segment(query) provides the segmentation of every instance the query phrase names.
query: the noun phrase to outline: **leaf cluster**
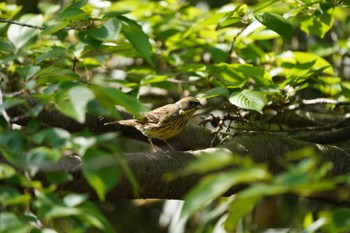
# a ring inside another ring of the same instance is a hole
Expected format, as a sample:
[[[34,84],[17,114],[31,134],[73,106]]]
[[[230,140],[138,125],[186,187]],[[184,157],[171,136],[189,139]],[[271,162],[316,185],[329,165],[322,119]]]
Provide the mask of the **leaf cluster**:
[[[48,1],[39,1],[39,14],[22,14],[20,6],[0,2],[1,21],[0,30],[0,76],[1,80],[0,111],[0,207],[0,232],[40,232],[50,226],[45,222],[66,219],[64,228],[82,232],[93,229],[109,232],[114,231],[110,224],[86,195],[66,192],[57,193],[58,185],[74,179],[68,172],[47,172],[48,185],[41,182],[36,177],[39,171],[54,167],[66,156],[81,159],[83,176],[93,188],[100,200],[104,200],[108,192],[115,187],[122,171],[127,174],[136,192],[137,185],[122,155],[122,139],[115,134],[92,135],[89,131],[69,132],[61,128],[51,128],[41,122],[41,112],[55,108],[62,114],[81,124],[87,123],[87,114],[120,119],[121,109],[135,116],[148,110],[141,100],[148,101],[152,107],[174,101],[185,95],[191,95],[208,100],[208,109],[223,112],[228,105],[228,111],[247,110],[251,119],[265,117],[271,110],[277,115],[289,109],[301,99],[325,97],[338,101],[349,101],[350,84],[348,80],[349,73],[343,63],[348,56],[350,31],[346,24],[349,20],[348,1],[277,1],[269,0],[250,5],[243,3],[229,3],[217,9],[202,9],[184,1],[96,1],[78,0],[63,6]],[[233,200],[226,200],[226,228],[232,231],[244,217],[263,197],[285,193],[311,194],[320,190],[330,190],[341,180],[329,181],[325,175],[331,165],[326,164],[317,169],[318,161],[312,158],[307,158],[277,177],[273,177],[264,166],[258,166],[248,161],[240,161],[242,169],[207,176],[188,194],[183,216],[192,216],[206,204],[217,199],[231,187],[238,184],[252,184]],[[339,219],[349,219],[348,209],[324,213],[329,229],[348,229],[349,225],[339,223]],[[218,154],[201,164],[195,164],[189,172],[208,172],[215,162],[225,164],[237,163],[225,154]],[[11,120],[5,111],[18,106],[24,107],[23,115]],[[29,119],[24,128],[16,128],[11,124],[22,119]],[[309,226],[318,222],[308,218]]]

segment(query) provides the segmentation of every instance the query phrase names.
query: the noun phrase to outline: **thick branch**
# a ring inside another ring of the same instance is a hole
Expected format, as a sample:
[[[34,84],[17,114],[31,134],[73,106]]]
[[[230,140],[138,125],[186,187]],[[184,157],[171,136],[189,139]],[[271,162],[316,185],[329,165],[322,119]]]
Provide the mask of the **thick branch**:
[[[136,178],[140,186],[140,193],[136,197],[132,188],[128,181],[127,177],[123,175],[116,188],[109,192],[107,196],[107,200],[112,201],[123,198],[162,198],[171,199],[182,198],[185,193],[198,182],[200,176],[196,175],[179,178],[170,182],[164,181],[164,176],[170,172],[181,172],[189,162],[197,158],[200,151],[191,151],[185,152],[175,151],[177,152],[152,154],[148,153],[140,153],[126,154],[127,161]],[[278,173],[282,171],[284,167],[279,162],[284,160],[285,154],[306,147],[312,148],[318,156],[333,163],[334,167],[332,171],[332,175],[337,175],[350,172],[350,155],[340,148],[330,145],[321,145],[294,139],[284,136],[269,134],[253,133],[246,133],[236,135],[222,146],[232,151],[235,156],[251,156],[257,163],[267,163],[269,168],[272,173]],[[81,124],[63,115],[56,111],[44,111],[40,115],[43,124],[53,127],[60,127],[72,132],[87,129],[96,134],[113,131],[119,131],[125,136],[146,140],[146,138],[138,132],[118,125],[111,125],[105,126],[104,123],[111,120],[103,118],[89,115],[85,124]],[[82,175],[80,167],[80,161],[72,157],[66,157],[53,169],[69,171],[74,177],[73,181],[60,186],[58,190],[68,190],[72,192],[88,193],[92,197],[96,197],[95,193]],[[208,148],[212,140],[212,134],[203,128],[190,125],[183,133],[170,142],[179,149],[184,150],[199,148]],[[323,193],[318,196],[324,198],[330,201],[333,199],[338,202],[347,201],[337,197],[335,192],[333,195]],[[24,114],[21,110],[15,108],[8,111],[9,116],[13,119]],[[26,125],[29,119],[19,117],[16,123]],[[232,194],[243,187],[236,187],[226,194],[228,195]],[[39,179],[45,180],[45,171],[40,173]]]
[[[136,196],[126,176],[124,174],[116,188],[109,192],[107,196],[107,201],[114,201],[118,199],[135,198],[152,198],[179,199],[183,198],[184,194],[197,183],[201,176],[200,175],[182,176],[168,183],[164,178],[168,173],[181,173],[189,162],[193,161],[200,155],[202,151],[193,151],[183,152],[175,151],[177,152],[165,153],[158,152],[154,154],[148,153],[133,153],[126,156],[127,162],[134,174],[140,186],[140,193]],[[306,147],[310,147],[314,149],[316,155],[327,161],[331,161],[334,165],[331,175],[337,175],[350,172],[350,156],[339,148],[332,146],[323,146],[299,141],[284,137],[262,134],[243,134],[236,137],[224,146],[231,150],[235,156],[251,156],[258,163],[266,163],[272,173],[279,173],[285,169],[280,163],[283,159],[286,153]],[[79,159],[74,159],[74,157],[70,157],[63,160],[53,169],[69,171],[74,177],[73,181],[65,184],[59,187],[60,190],[67,190],[80,193],[88,193],[92,198],[96,197],[95,193],[84,178],[81,172]],[[337,193],[319,193],[316,197],[321,198],[333,203],[349,202],[337,196]],[[243,186],[235,187],[225,195],[231,195],[243,188]],[[42,173],[40,178],[44,179],[44,173]],[[207,152],[213,153],[209,147]],[[230,169],[238,169],[233,167]]]

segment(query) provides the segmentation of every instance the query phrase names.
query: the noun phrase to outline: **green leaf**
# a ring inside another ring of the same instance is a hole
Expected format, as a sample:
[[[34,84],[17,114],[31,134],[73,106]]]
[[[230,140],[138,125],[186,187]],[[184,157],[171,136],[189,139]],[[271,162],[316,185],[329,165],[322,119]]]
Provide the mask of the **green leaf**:
[[[332,15],[333,9],[331,8],[326,11],[320,15],[316,14],[312,15],[306,15],[301,17],[300,20],[300,29],[308,34],[313,34],[323,38],[326,33],[330,30],[332,26],[334,21],[334,17]]]
[[[11,42],[0,39],[0,51],[7,52],[13,52],[15,51],[15,47],[14,46]]]
[[[45,35],[52,34],[59,31],[64,28],[70,23],[66,21],[63,22],[60,22],[49,26],[45,28],[42,32],[42,35]]]
[[[260,67],[256,67],[251,65],[243,64],[235,64],[231,66],[237,71],[241,72],[244,76],[248,78],[251,78],[255,81],[255,85],[258,86],[270,86],[271,84],[271,78],[269,74],[264,68]]]
[[[67,49],[63,48],[64,47],[53,46],[49,51],[36,57],[35,62],[37,64],[43,61],[44,60],[53,58],[57,58],[61,56],[66,54],[67,53]]]
[[[38,78],[37,80],[38,84],[44,84],[48,83],[50,84],[57,83],[61,83],[69,81],[76,81],[81,79],[79,75],[69,69],[64,69],[56,67],[48,67],[40,70],[37,74]]]
[[[118,17],[118,19],[122,21],[122,26],[121,30],[124,36],[141,55],[147,62],[149,64],[154,67],[154,64],[152,58],[152,48],[148,37],[142,30],[140,25],[138,25],[136,21],[127,18],[122,16]]]
[[[93,91],[86,87],[81,85],[77,85],[72,87],[68,87],[65,91],[62,86],[62,90],[55,96],[55,102],[59,110],[64,114],[74,119],[80,123],[84,123],[85,121],[87,105],[89,102],[95,98]]]
[[[87,32],[91,35],[91,36],[98,40],[102,41],[107,40],[111,40],[115,39],[116,35],[119,33],[120,29],[120,22],[119,20],[115,18],[111,18],[102,25],[101,27],[93,29]]]
[[[242,191],[237,198],[240,199],[240,198],[245,199],[247,198],[248,199],[256,197],[263,198],[261,197],[268,196],[277,195],[285,193],[289,191],[289,188],[285,186],[282,184],[273,185],[267,184],[256,184]]]
[[[23,151],[26,144],[27,146],[27,141],[23,133],[18,130],[14,130],[12,131],[6,132],[6,131],[0,134],[0,151],[2,156],[9,162],[14,165],[19,167],[23,167],[25,164],[25,156],[23,155]]]
[[[217,77],[224,83],[227,88],[233,88],[242,87],[248,80],[248,78],[244,76],[243,72],[238,71],[236,66],[234,65],[229,64],[225,63],[221,63],[213,65],[208,65],[207,68],[209,74],[215,77]]]
[[[107,14],[104,14],[103,19],[108,19],[118,17],[128,13],[130,13],[130,11],[124,10],[122,11],[110,11],[105,13]]]
[[[243,90],[242,92],[236,93],[232,93],[229,99],[230,102],[235,105],[241,108],[252,110],[254,110],[262,114],[263,114],[262,110],[268,101],[264,94],[251,90]]]
[[[31,139],[32,142],[38,144],[44,144],[44,143],[50,146],[51,147],[59,149],[60,148],[65,147],[67,142],[70,137],[70,133],[67,131],[61,128],[48,128],[40,131],[34,134]]]
[[[189,164],[186,168],[186,172],[191,174],[194,173],[201,173],[208,172],[213,170],[222,168],[231,164],[232,164],[234,156],[230,150],[223,148],[207,148],[209,149],[202,150],[198,150],[193,153],[199,158]]]
[[[227,190],[235,185],[246,182],[251,182],[268,178],[268,173],[264,169],[260,168],[248,168],[246,169],[222,172],[210,175],[204,176],[199,183],[186,194],[185,198],[185,202],[182,211],[181,216],[185,218],[192,216],[196,212],[212,201],[226,192]]]
[[[0,104],[0,111],[2,111],[13,107],[19,105],[27,103],[25,102],[27,101],[21,98],[11,97],[13,98],[7,98],[2,104],[1,106]]]
[[[100,208],[98,208],[91,202],[85,202],[81,207],[83,210],[85,214],[82,217],[93,226],[99,229],[103,232],[113,233],[116,232],[114,228],[109,222],[106,218],[101,212]]]
[[[1,186],[0,187],[0,205],[5,206],[14,205],[23,204],[30,200],[30,195],[28,194],[22,195],[19,191],[12,187],[4,185],[3,185]],[[0,219],[1,217],[1,211],[0,213]]]
[[[168,75],[158,75],[150,74],[152,75],[147,75],[143,80],[142,78],[141,85],[142,85],[154,83],[164,82],[165,81],[172,76]]]
[[[73,176],[67,171],[47,171],[45,174],[47,179],[50,183],[51,184],[60,184],[68,182],[73,180]]]
[[[64,195],[63,201],[66,206],[71,207],[77,206],[81,204],[87,200],[88,200],[88,196],[85,194],[78,194],[72,193],[65,196]]]
[[[110,108],[114,106],[114,105],[118,105],[123,107],[135,116],[137,116],[142,112],[144,112],[148,110],[146,107],[139,102],[133,97],[118,90],[118,89],[107,87],[95,86],[93,90],[96,96],[96,99],[104,106],[108,108]]]
[[[248,10],[248,6],[246,4],[242,4],[238,6],[232,11],[223,16],[220,21],[220,27],[222,28],[231,26],[239,22],[241,22],[244,15],[247,14]]]
[[[339,208],[334,212],[332,217],[333,221],[333,223],[339,231],[343,232],[343,230],[348,231],[350,228],[350,209],[346,208]]]
[[[73,108],[73,110],[76,114],[76,118],[78,122],[83,123],[85,122],[86,108],[87,105],[90,100],[94,99],[94,93],[88,88],[84,86],[77,86],[72,88],[68,91],[68,92]]]
[[[227,61],[228,57],[229,57],[230,45],[228,44],[214,44],[206,47],[211,55],[211,57],[215,63],[219,63]]]
[[[0,212],[0,232],[7,233],[15,232],[18,233],[25,233],[32,232],[30,231],[34,228],[33,226],[29,221],[28,217],[15,215],[13,212],[8,212],[4,211]]]
[[[27,80],[31,78],[40,71],[41,67],[40,66],[36,66],[30,65],[29,66],[21,67],[20,66],[16,68],[16,69],[21,76],[25,77],[26,81]]]
[[[86,12],[82,10],[81,10],[79,5],[74,5],[69,6],[66,8],[59,14],[58,19],[63,20],[69,21],[74,20],[85,20],[89,19],[89,14]]]
[[[13,24],[11,24],[7,32],[8,39],[10,40],[15,47],[16,51],[20,49],[25,45],[34,37],[41,32],[37,29],[32,28],[28,27],[25,27]],[[41,14],[36,15],[27,14],[23,16],[19,19],[19,23],[22,23],[29,24],[37,26],[41,26],[43,22],[43,18]]]
[[[83,157],[83,173],[88,182],[93,188],[97,194],[100,200],[104,200],[106,193],[114,187],[117,183],[120,177],[120,170],[115,158],[107,152],[99,149],[89,148]]]
[[[292,63],[296,65],[298,70],[302,70],[303,68],[310,69],[311,67],[314,69],[320,69],[324,67],[328,67],[327,69],[323,70],[323,73],[333,76],[334,76],[334,71],[331,64],[328,61],[321,57],[316,54],[312,53],[296,51],[292,51],[294,52],[288,52],[282,53],[278,59],[282,60],[282,62],[281,66],[285,66],[285,64]],[[310,67],[306,66],[308,64],[314,64]],[[303,67],[305,64],[306,67]]]
[[[95,39],[93,36],[91,36],[89,31],[83,30],[78,32],[78,37],[80,40],[80,41],[89,45],[90,45],[97,50],[98,49],[99,49],[103,41]]]
[[[227,88],[221,87],[216,87],[214,88],[209,90],[205,92],[203,96],[199,97],[202,98],[210,98],[220,96],[224,96],[228,97],[230,94]]]
[[[37,209],[37,214],[39,218],[48,219],[67,217],[75,216],[80,215],[84,215],[84,212],[80,209],[76,207],[70,207],[66,205],[63,201],[52,193],[45,193],[41,192],[38,196],[34,203]]]
[[[286,19],[282,16],[274,13],[264,12],[260,12],[262,13],[257,13],[255,16],[257,20],[268,28],[274,31],[280,35],[285,39],[289,41],[290,41],[292,37],[293,29],[291,23]]]
[[[15,175],[16,174],[16,170],[11,166],[3,163],[0,163],[0,180],[9,178]]]
[[[253,196],[255,197],[245,198],[240,198],[236,200],[234,200],[230,207],[230,212],[225,223],[225,229],[229,232],[233,232],[237,228],[238,224],[247,214],[251,212],[256,204],[261,198],[260,196]]]
[[[36,147],[28,152],[28,155],[26,156],[27,166],[26,166],[30,171],[31,175],[34,176],[38,170],[42,168],[46,168],[53,165],[54,164],[61,158],[61,154],[59,150],[46,147]]]

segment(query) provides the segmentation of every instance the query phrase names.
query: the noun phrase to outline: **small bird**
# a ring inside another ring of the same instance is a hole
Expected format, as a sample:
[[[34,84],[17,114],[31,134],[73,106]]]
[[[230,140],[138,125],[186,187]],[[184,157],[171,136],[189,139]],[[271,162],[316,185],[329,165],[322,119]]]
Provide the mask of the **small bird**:
[[[180,133],[185,127],[187,123],[190,118],[196,111],[198,109],[203,107],[199,101],[199,100],[193,97],[189,96],[190,97],[185,97],[173,104],[168,104],[158,108],[142,114],[135,119],[122,120],[115,122],[105,123],[108,124],[114,124],[116,123],[122,125],[131,126],[135,128],[148,138],[148,140],[152,146],[153,150],[156,151],[155,147],[151,139],[159,139],[163,141],[171,148],[172,147],[166,140]]]

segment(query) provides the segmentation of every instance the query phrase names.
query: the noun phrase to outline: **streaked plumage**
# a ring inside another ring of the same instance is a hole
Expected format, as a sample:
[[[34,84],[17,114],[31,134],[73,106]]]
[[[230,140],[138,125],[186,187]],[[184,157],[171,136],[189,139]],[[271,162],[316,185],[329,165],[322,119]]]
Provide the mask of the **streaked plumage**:
[[[195,113],[197,109],[203,107],[200,103],[196,98],[192,97],[185,97],[173,104],[169,104],[158,108],[148,112],[144,113],[136,119],[131,119],[118,121],[117,123],[123,125],[131,126],[142,132],[148,139],[152,146],[155,151],[154,146],[152,142],[152,138],[163,140],[166,143],[171,147],[166,141],[167,139],[172,137],[180,133],[185,127],[187,123],[191,116]]]

